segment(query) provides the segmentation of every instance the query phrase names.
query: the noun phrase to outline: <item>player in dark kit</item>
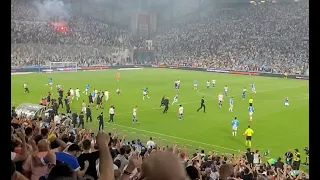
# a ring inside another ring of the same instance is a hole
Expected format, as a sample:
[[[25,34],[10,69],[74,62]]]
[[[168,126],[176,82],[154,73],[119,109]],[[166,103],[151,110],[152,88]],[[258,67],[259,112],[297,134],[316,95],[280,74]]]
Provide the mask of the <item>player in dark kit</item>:
[[[159,107],[160,108],[166,104],[164,104],[165,98],[165,96],[163,96],[161,100],[161,103]]]
[[[205,108],[206,110],[204,97],[202,97],[201,102],[200,108],[196,111],[199,112],[199,109],[200,111],[203,107],[204,109],[204,113],[206,113]]]
[[[167,98],[164,99],[164,104],[165,108],[163,112],[163,113],[167,113],[169,106],[168,108],[169,103],[169,99]]]

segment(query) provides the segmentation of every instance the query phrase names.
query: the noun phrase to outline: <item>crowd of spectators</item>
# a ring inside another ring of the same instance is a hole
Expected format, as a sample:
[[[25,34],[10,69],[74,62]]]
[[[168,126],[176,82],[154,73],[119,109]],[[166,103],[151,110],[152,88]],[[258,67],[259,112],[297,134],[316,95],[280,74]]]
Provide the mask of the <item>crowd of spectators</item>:
[[[256,70],[280,73],[286,72],[290,73],[307,72],[309,67],[309,47],[308,43],[309,29],[309,2],[304,1],[281,4],[268,3],[236,8],[224,9],[210,13],[207,17],[194,21],[188,21],[160,29],[152,38],[155,51],[157,63],[164,63],[170,65],[189,65],[216,68],[246,70]],[[127,29],[106,24],[87,17],[71,16],[64,20],[40,21],[33,6],[21,0],[12,0],[12,23],[11,27],[12,51],[11,59],[13,65],[34,64],[44,64],[49,61],[76,61],[85,65],[86,61],[110,64],[114,59],[111,54],[116,49],[133,49],[146,46],[143,38],[133,38]]]
[[[261,69],[266,71],[279,72],[277,73],[304,71],[308,69],[309,49],[308,41],[309,31],[309,22],[308,1],[301,1],[296,3],[278,4],[262,4],[233,9],[227,9],[212,13],[209,17],[205,18],[200,21],[191,22],[187,22],[177,25],[173,28],[163,29],[158,33],[155,45],[159,61],[164,61],[169,64],[175,65],[182,64],[200,64],[200,66],[213,67],[241,69],[242,70],[250,70]]]
[[[12,111],[11,144],[11,171],[12,179],[49,180],[59,180],[63,179],[72,180],[80,179],[87,180],[136,180],[140,179],[157,180],[188,180],[264,180],[304,180],[309,179],[308,172],[300,169],[295,163],[295,152],[287,151],[284,156],[276,159],[265,159],[269,152],[262,153],[257,150],[251,150],[249,149],[245,152],[238,152],[232,154],[201,150],[191,150],[182,145],[172,144],[165,142],[160,138],[150,138],[146,141],[129,137],[124,134],[120,135],[118,129],[113,130],[108,129],[109,133],[102,130],[97,133],[90,129],[85,129],[75,128],[76,123],[68,121],[62,117],[58,114],[48,122],[44,119],[39,118],[31,119],[22,115],[18,117],[14,110]]]

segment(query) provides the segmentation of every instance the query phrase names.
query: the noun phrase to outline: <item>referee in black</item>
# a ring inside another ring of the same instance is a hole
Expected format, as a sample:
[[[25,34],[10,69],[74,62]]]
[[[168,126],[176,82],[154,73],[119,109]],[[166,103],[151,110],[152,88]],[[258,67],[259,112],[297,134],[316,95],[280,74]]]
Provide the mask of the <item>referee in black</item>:
[[[163,113],[167,113],[169,106],[168,108],[169,103],[169,99],[167,98],[165,98],[164,101],[164,105],[165,107]]]
[[[200,109],[201,111],[202,107],[204,109],[204,113],[206,113],[205,108],[206,110],[204,97],[202,97],[201,102],[200,108],[196,111],[199,112]]]
[[[164,104],[165,98],[165,96],[163,96],[161,100],[161,103],[159,107],[160,108],[166,104]]]

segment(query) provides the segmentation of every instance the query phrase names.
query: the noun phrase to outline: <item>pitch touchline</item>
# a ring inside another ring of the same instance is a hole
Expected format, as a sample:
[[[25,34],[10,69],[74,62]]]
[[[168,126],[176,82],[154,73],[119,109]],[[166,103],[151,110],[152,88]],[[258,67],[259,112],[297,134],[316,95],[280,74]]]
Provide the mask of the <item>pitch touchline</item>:
[[[278,91],[276,90],[288,89],[301,87],[305,87],[303,86],[295,86],[293,87],[289,87],[283,88],[273,89],[258,91],[258,93],[261,92]],[[214,96],[206,94],[199,92],[200,90],[199,88],[196,92],[201,95],[203,95],[208,96],[214,98],[212,99],[206,100],[208,101],[212,100],[216,100],[217,98]],[[152,108],[148,109],[144,109],[138,111],[140,112],[145,111],[149,111],[158,109],[160,108]],[[181,103],[179,104],[185,104],[183,105],[188,104],[199,103],[199,101],[195,101],[191,102]],[[133,113],[131,112],[126,112],[122,113],[118,113],[116,114],[117,116],[120,115]],[[240,96],[242,94],[239,94],[232,97]]]

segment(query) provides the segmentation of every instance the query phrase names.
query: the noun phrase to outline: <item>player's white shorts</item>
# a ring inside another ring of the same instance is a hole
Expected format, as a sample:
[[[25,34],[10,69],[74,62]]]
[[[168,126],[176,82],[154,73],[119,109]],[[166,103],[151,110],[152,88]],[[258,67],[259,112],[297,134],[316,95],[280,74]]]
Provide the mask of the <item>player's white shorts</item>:
[[[225,91],[225,94],[229,93],[227,92],[229,91]]]
[[[253,114],[253,112],[249,112],[249,116],[252,116]]]
[[[222,104],[222,100],[217,101],[220,103],[218,104]]]
[[[178,102],[178,99],[173,99],[173,102],[176,102],[174,103]]]
[[[108,100],[109,98],[109,96],[105,96],[105,99]]]
[[[237,126],[233,126],[232,129],[233,131],[237,131],[238,126],[237,128]]]
[[[197,87],[199,85],[195,84],[194,83],[194,87]]]
[[[76,97],[80,97],[80,94],[78,93],[76,93]]]
[[[81,109],[82,112],[86,112],[86,107],[82,107],[82,111]]]
[[[253,93],[255,90],[256,92],[255,88],[252,88]]]
[[[50,85],[51,87],[53,83],[52,82],[48,84]]]
[[[143,92],[144,97],[146,94],[147,96],[147,92]]]
[[[230,108],[233,108],[233,104],[230,104]]]
[[[88,89],[85,89],[86,92],[88,92]]]
[[[70,96],[74,96],[74,92],[70,92]]]
[[[287,102],[285,102],[285,106],[289,106],[289,103]]]
[[[183,116],[183,113],[179,113],[179,116]]]
[[[133,115],[133,119],[136,119],[136,115]]]

